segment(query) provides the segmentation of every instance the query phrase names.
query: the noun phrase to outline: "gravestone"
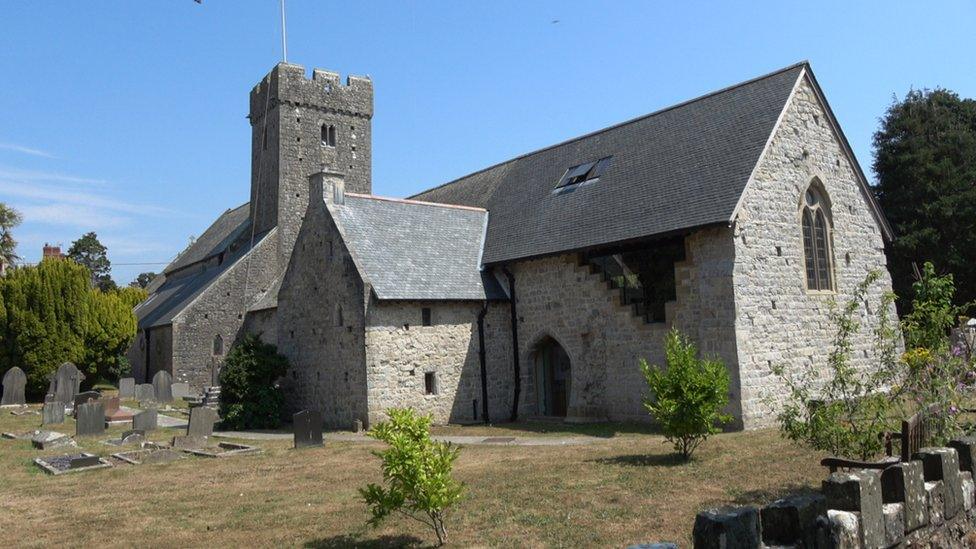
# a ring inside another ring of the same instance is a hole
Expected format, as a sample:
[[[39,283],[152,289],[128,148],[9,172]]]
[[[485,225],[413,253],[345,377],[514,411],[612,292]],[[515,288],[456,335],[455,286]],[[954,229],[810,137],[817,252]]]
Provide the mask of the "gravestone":
[[[293,415],[294,448],[322,446],[323,442],[322,433],[322,418],[320,413],[315,410],[303,410]]]
[[[75,445],[74,441],[68,436],[62,433],[53,431],[46,431],[42,430],[35,433],[32,438],[32,446],[37,449],[46,450],[71,446]]]
[[[145,441],[145,431],[139,430],[128,430],[123,432],[120,438],[121,444],[141,443]]]
[[[11,405],[23,405],[26,403],[25,398],[26,376],[22,370],[18,367],[14,366],[5,373],[2,380],[2,399],[0,399],[0,405],[4,406]]]
[[[87,391],[80,393],[76,394],[73,399],[73,405],[76,410],[80,405],[88,402],[89,400],[96,401],[100,400],[101,396],[99,392],[95,391]]]
[[[128,421],[132,419],[133,415],[130,411],[121,410],[121,400],[118,396],[102,400],[105,404],[105,415],[106,421],[115,423]]]
[[[97,465],[100,463],[100,459],[98,455],[84,454],[75,456],[70,458],[68,469],[75,469],[85,467],[89,467]]]
[[[135,387],[135,397],[138,401],[143,402],[148,402],[155,401],[155,392],[153,384],[140,384]]]
[[[189,422],[187,432],[187,436],[204,437],[210,437],[213,433],[213,427],[217,420],[217,414],[212,408],[201,406],[191,409]]]
[[[54,393],[59,401],[67,405],[73,405],[73,397],[80,392],[80,384],[86,377],[79,371],[75,365],[69,362],[64,362],[58,369],[55,375],[54,382]]]
[[[130,399],[135,397],[135,379],[130,377],[126,378],[121,378],[119,381],[119,398]]]
[[[134,415],[132,419],[132,430],[146,432],[151,431],[156,429],[158,416],[157,410],[153,409],[148,409]]]
[[[104,403],[100,402],[90,402],[85,404],[81,404],[77,407],[76,436],[87,436],[100,435],[105,432]]]
[[[45,402],[42,409],[42,425],[57,424],[64,423],[65,413],[64,404],[56,401],[51,401],[49,402]]]
[[[172,395],[174,399],[181,399],[185,397],[191,396],[189,384],[184,382],[174,383],[171,385],[172,391]]]
[[[160,371],[155,374],[152,381],[152,384],[154,388],[155,398],[156,402],[170,402],[173,400],[172,383],[172,377],[167,371]]]

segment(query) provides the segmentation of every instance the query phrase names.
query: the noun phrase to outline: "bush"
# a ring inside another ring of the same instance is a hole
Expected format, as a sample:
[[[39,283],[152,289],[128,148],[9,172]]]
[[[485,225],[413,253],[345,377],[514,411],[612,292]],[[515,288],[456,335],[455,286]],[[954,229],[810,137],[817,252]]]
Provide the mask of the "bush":
[[[390,419],[375,426],[367,433],[370,437],[386,442],[390,447],[386,450],[372,453],[381,458],[383,477],[388,485],[387,489],[372,483],[360,491],[372,515],[367,524],[377,526],[393,512],[397,512],[429,526],[434,530],[440,545],[446,543],[447,535],[444,523],[444,511],[460,499],[463,491],[463,485],[451,477],[453,465],[459,454],[459,448],[448,443],[433,441],[430,436],[431,415],[420,416],[410,409],[391,409],[387,411]]]
[[[878,311],[878,324],[875,330],[875,355],[879,363],[874,367],[859,370],[849,363],[853,349],[852,337],[860,328],[854,316],[859,313],[868,290],[880,277],[880,272],[872,271],[855,289],[850,299],[841,310],[831,302],[831,319],[837,330],[825,372],[819,364],[811,364],[795,376],[781,365],[774,366],[772,371],[786,382],[788,393],[785,404],[779,418],[782,433],[788,438],[837,456],[866,460],[879,454],[883,448],[882,433],[891,430],[890,419],[899,399],[897,392],[891,390],[901,378],[902,371],[895,357],[899,335],[889,318],[894,302],[893,294],[886,294]]]
[[[673,443],[675,449],[687,461],[695,449],[711,435],[719,431],[718,425],[730,422],[732,417],[720,412],[729,402],[728,394],[730,382],[729,375],[722,361],[699,358],[696,346],[673,328],[666,337],[665,346],[667,368],[663,370],[656,366],[649,366],[645,360],[641,360],[640,366],[650,391],[649,397],[645,399],[644,404],[654,418],[661,426],[667,440]]]
[[[253,335],[247,335],[242,341],[232,347],[220,372],[221,395],[220,400],[220,413],[224,426],[233,429],[260,428],[274,428],[280,425],[284,396],[276,381],[286,374],[289,365],[286,358],[278,354],[276,346],[262,342],[259,338]]]

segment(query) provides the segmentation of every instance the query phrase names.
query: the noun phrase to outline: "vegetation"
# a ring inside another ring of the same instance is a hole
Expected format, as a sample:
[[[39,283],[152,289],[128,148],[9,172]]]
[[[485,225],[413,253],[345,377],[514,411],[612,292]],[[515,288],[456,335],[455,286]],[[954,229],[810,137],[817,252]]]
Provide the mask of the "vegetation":
[[[20,259],[16,252],[17,243],[13,237],[12,233],[12,229],[19,225],[23,220],[22,216],[17,210],[0,202],[0,259],[6,266],[12,266]]]
[[[359,491],[372,513],[368,523],[376,527],[391,514],[397,512],[429,526],[435,531],[440,546],[447,541],[447,534],[444,524],[444,513],[446,509],[460,500],[464,486],[452,478],[452,470],[460,450],[451,444],[432,440],[430,435],[431,415],[421,416],[410,409],[392,409],[387,411],[390,419],[375,426],[368,432],[369,436],[387,443],[390,448],[373,453],[382,459],[383,478],[388,488],[371,483]]]
[[[153,272],[144,272],[138,274],[136,278],[129,284],[130,287],[137,288],[145,289],[152,281],[157,275]]]
[[[107,249],[98,239],[96,233],[90,232],[73,242],[67,253],[68,258],[86,267],[90,273],[91,285],[105,291],[116,289],[116,283],[110,278],[111,264],[107,256]]]
[[[729,400],[728,394],[730,382],[729,375],[722,361],[699,358],[697,349],[693,343],[673,328],[665,338],[666,369],[651,365],[641,359],[640,366],[649,388],[650,393],[643,403],[655,420],[660,424],[667,441],[672,442],[676,451],[687,461],[698,446],[711,435],[719,432],[719,425],[731,421],[731,416],[722,413]]]
[[[847,303],[840,310],[832,302],[831,319],[836,329],[833,346],[824,372],[820,364],[812,364],[795,375],[779,364],[772,371],[786,383],[788,393],[779,418],[782,433],[789,439],[802,442],[818,450],[826,451],[836,456],[866,460],[878,455],[883,449],[882,433],[891,430],[890,422],[898,399],[889,390],[900,380],[902,371],[897,360],[898,331],[889,318],[894,296],[886,293],[877,312],[874,356],[877,362],[873,367],[859,369],[852,364],[853,336],[859,332],[860,325],[857,319],[865,306],[867,293],[880,277],[880,271],[872,271],[855,289]]]
[[[973,184],[976,179],[976,100],[962,98],[947,90],[911,90],[903,100],[894,102],[888,109],[874,138],[874,170],[878,178],[875,194],[897,237],[887,250],[894,289],[901,298],[899,308],[903,314],[910,308],[909,298],[915,273],[914,265],[936,260],[949,272],[955,273],[960,292],[955,296],[961,303],[976,300],[976,188]]]
[[[285,357],[277,353],[276,346],[262,342],[256,335],[248,335],[230,349],[220,375],[221,396],[220,405],[220,414],[223,424],[232,429],[261,428],[274,428],[280,426],[284,396],[276,382],[287,373],[289,364]]]
[[[47,376],[65,361],[73,362],[92,380],[109,379],[122,368],[123,355],[136,333],[136,320],[132,312],[132,295],[118,292],[104,292],[90,287],[88,269],[71,261],[48,259],[33,267],[21,267],[10,271],[0,282],[0,372],[15,366],[21,367],[28,376],[28,393],[33,396],[43,395],[47,387]]]

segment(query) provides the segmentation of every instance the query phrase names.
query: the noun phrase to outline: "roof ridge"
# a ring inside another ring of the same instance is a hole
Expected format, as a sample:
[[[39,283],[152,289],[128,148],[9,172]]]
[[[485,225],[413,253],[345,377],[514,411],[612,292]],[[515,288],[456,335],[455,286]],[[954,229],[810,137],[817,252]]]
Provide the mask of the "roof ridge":
[[[488,209],[463,205],[431,202],[414,200],[407,198],[399,198],[357,193],[346,192],[345,196],[359,198],[401,203],[405,204],[429,206],[458,209],[482,212],[487,212]]]
[[[659,115],[672,110],[766,79],[800,67],[809,67],[809,60],[803,60],[774,71],[707,93],[618,123],[543,147],[491,165],[459,177],[439,185],[424,190],[409,196],[408,199],[442,188],[470,177],[542,152],[587,138]]]

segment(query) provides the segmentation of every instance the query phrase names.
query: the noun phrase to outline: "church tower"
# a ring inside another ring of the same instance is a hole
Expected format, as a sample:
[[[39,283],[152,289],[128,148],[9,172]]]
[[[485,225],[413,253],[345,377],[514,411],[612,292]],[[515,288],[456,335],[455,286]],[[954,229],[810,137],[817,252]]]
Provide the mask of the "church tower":
[[[314,69],[311,79],[306,78],[304,66],[279,62],[250,93],[250,122],[252,129],[252,140],[250,214],[255,223],[255,233],[260,234],[278,225],[279,258],[283,267],[290,255],[308,203],[308,175],[325,170],[343,173],[347,192],[371,193],[371,120],[373,112],[373,87],[370,79],[350,75],[344,84],[337,73]]]

